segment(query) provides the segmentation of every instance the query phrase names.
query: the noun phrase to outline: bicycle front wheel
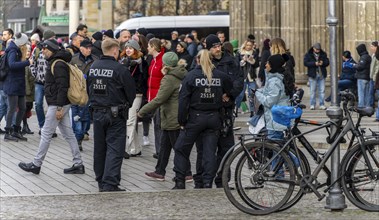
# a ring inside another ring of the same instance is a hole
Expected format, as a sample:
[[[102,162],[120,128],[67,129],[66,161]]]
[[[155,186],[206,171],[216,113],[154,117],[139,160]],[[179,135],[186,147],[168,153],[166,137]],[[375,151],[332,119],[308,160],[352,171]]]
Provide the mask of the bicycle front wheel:
[[[359,144],[347,152],[341,164],[341,174],[343,175],[341,179],[341,185],[347,198],[355,205],[360,208],[367,211],[374,211],[379,212],[379,140],[371,140],[363,143],[365,146],[365,152],[363,152]],[[373,169],[373,173],[371,173],[368,167],[370,163]],[[368,156],[368,160],[365,160],[364,153]]]
[[[243,147],[237,148],[225,163],[222,176],[224,190],[228,198],[232,203],[236,207],[243,212],[254,215],[264,215],[279,210],[290,198],[294,189],[295,181],[295,173],[293,164],[290,158],[283,152],[276,157],[272,163],[268,164],[268,162],[280,149],[271,144],[263,143],[250,143],[245,146],[249,153],[245,152]],[[265,169],[262,168],[267,165]]]

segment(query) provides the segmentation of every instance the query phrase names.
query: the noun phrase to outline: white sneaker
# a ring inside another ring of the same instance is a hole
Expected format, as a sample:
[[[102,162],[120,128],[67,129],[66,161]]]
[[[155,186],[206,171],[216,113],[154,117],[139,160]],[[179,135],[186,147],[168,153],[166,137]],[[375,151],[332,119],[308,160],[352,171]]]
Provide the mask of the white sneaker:
[[[321,110],[326,110],[327,108],[323,105],[318,108]]]
[[[149,137],[147,136],[143,136],[143,146],[147,146],[150,145]]]
[[[310,110],[315,110],[315,106],[313,105],[311,105],[310,108]]]

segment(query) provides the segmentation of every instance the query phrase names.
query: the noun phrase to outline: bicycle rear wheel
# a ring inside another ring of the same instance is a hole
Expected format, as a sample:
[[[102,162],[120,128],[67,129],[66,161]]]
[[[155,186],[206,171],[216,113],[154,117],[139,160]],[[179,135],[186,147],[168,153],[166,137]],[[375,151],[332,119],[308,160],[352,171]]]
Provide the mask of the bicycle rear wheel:
[[[374,211],[379,212],[379,140],[372,140],[364,142],[366,149],[365,150],[374,173],[370,173],[367,165],[368,163],[365,159],[362,151],[359,144],[357,145],[349,151],[347,153],[342,162],[341,167],[341,171],[342,176],[341,181],[341,185],[345,194],[350,201],[355,205],[360,208],[367,211]]]
[[[251,143],[246,146],[250,154],[247,154],[242,147],[236,149],[226,162],[222,173],[224,190],[228,198],[236,208],[246,213],[254,215],[264,215],[276,211],[286,203],[291,196],[294,189],[295,179],[295,174],[293,165],[291,159],[283,152],[277,156],[276,162],[268,165],[267,169],[261,169],[270,160],[268,159],[277,153],[279,148],[266,143]]]

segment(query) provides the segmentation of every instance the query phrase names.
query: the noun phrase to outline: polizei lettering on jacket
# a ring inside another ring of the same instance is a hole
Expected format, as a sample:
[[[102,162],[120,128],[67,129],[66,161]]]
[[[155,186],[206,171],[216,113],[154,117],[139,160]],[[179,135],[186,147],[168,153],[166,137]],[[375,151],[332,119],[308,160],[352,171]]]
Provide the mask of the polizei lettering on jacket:
[[[90,76],[101,77],[106,77],[111,78],[113,75],[113,70],[107,69],[90,69],[90,73],[89,71]]]
[[[211,85],[209,85],[208,79],[206,78],[198,78],[195,80],[195,84],[197,87],[201,86],[221,86],[221,80],[218,78],[212,78],[212,80]]]

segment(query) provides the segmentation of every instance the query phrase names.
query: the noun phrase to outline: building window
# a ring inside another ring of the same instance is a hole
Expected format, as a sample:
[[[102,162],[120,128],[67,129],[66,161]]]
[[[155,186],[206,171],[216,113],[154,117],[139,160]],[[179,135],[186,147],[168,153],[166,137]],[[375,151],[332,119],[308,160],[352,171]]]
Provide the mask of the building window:
[[[53,11],[57,9],[57,0],[53,0],[52,9]]]
[[[24,0],[24,8],[30,8],[30,0]]]
[[[45,4],[45,0],[38,0],[38,6],[40,7],[44,5]]]
[[[65,0],[64,9],[64,10],[68,10],[69,8],[69,0]]]

